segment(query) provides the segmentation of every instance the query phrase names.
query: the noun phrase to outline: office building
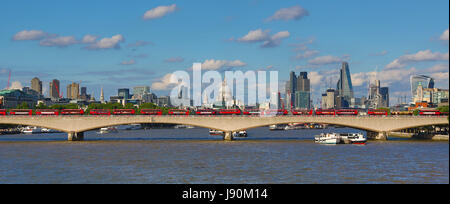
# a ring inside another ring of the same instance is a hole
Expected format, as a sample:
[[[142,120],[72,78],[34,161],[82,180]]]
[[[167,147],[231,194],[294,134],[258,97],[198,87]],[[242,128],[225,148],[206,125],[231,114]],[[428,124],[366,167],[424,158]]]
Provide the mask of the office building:
[[[422,75],[412,75],[410,78],[411,87],[411,91],[413,102],[420,99],[417,90],[420,85],[423,89],[431,88],[434,88],[434,79],[430,77]]]
[[[130,94],[130,92],[128,88],[120,88],[122,89],[118,89],[118,96],[124,97],[122,98],[126,100],[131,99]]]
[[[31,89],[35,91],[41,95],[42,95],[42,81],[40,81],[40,79],[36,77],[32,79],[31,82]]]
[[[341,105],[344,107],[349,107],[345,105],[349,103],[354,96],[352,83],[350,69],[349,71],[349,66],[347,62],[343,62],[342,65],[340,72],[340,76],[339,80],[337,84],[337,89],[342,101]]]
[[[80,98],[79,89],[79,84],[75,83],[74,83],[67,85],[67,98],[70,99],[78,99]]]
[[[56,100],[60,98],[60,84],[59,80],[55,79],[51,81],[49,85],[49,96],[52,100]]]

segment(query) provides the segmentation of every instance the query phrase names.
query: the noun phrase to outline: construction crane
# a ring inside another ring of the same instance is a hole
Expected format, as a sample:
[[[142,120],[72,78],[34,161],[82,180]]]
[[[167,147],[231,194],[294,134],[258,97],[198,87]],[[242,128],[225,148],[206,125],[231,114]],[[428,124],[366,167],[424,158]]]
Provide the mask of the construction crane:
[[[6,88],[9,89],[10,87],[11,74],[11,70],[9,70],[9,74],[7,86]]]

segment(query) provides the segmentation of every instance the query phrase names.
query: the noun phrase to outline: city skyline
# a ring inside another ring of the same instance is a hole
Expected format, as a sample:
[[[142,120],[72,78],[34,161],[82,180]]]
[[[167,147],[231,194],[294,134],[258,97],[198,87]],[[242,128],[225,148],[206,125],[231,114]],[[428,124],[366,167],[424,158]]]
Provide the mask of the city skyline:
[[[44,95],[50,94],[48,83],[54,79],[60,80],[60,87],[64,88],[73,82],[81,82],[79,87],[88,87],[88,93],[99,99],[101,87],[105,87],[105,98],[116,95],[119,88],[148,85],[159,95],[167,95],[164,78],[173,71],[190,69],[193,62],[200,62],[209,70],[275,70],[280,72],[280,84],[284,84],[290,71],[307,72],[311,82],[311,98],[317,103],[322,93],[336,84],[338,78],[340,63],[347,60],[350,64],[355,96],[367,95],[369,81],[380,80],[383,86],[390,86],[391,100],[395,102],[398,95],[410,95],[409,75],[418,74],[426,75],[435,79],[437,87],[448,89],[448,1],[430,3],[417,1],[376,3],[351,1],[340,3],[330,1],[327,5],[310,2],[287,1],[274,5],[274,2],[250,1],[239,1],[238,6],[232,1],[212,3],[205,1],[194,6],[186,2],[176,1],[155,1],[132,4],[113,2],[108,11],[97,9],[103,2],[96,2],[87,8],[72,2],[58,3],[44,7],[34,2],[7,1],[0,15],[0,19],[6,19],[0,38],[0,51],[8,54],[0,55],[0,84],[2,89],[7,85],[8,71],[12,72],[11,82],[13,86],[31,86],[30,81],[33,77],[41,78]],[[243,10],[250,10],[255,15],[245,15]],[[28,15],[18,16],[19,9]],[[197,7],[205,12],[197,13]],[[164,12],[158,13],[156,7]],[[83,16],[84,11],[90,18]],[[397,15],[399,10],[404,15]],[[39,9],[40,13],[32,12]]]

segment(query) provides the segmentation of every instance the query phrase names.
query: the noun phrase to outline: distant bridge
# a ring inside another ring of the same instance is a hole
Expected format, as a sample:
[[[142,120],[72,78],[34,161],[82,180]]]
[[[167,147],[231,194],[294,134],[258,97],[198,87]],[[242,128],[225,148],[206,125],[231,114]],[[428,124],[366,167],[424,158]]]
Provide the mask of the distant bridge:
[[[372,136],[377,139],[386,139],[389,132],[410,128],[426,126],[448,124],[448,117],[432,116],[428,117],[412,116],[391,116],[387,117],[367,116],[275,116],[271,117],[239,116],[150,116],[139,115],[135,116],[10,116],[0,117],[0,124],[6,124],[21,125],[41,127],[57,130],[68,133],[68,140],[73,141],[84,140],[84,132],[105,127],[121,125],[134,124],[154,123],[163,124],[180,124],[219,130],[225,132],[224,140],[232,140],[232,132],[266,126],[279,124],[298,123],[307,123],[330,124],[354,128],[368,131],[368,135]]]

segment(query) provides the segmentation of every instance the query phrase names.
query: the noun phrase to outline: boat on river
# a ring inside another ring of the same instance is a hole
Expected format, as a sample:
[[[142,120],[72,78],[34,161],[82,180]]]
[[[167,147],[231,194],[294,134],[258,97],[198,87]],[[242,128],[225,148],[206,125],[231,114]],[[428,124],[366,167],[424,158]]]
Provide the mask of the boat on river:
[[[341,141],[341,139],[337,133],[325,133],[327,134],[322,133],[322,134],[315,136],[315,143],[326,144],[339,144]]]

